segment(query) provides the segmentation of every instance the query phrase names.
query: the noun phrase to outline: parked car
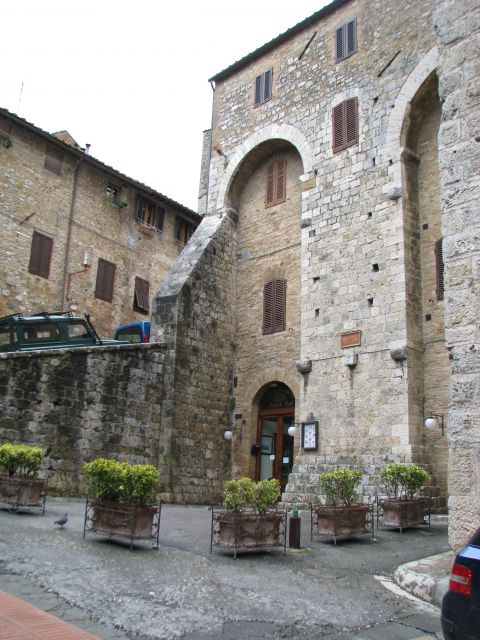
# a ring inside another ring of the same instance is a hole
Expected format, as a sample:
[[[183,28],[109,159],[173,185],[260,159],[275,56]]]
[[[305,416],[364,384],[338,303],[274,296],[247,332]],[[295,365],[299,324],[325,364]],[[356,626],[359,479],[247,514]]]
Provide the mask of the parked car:
[[[43,312],[32,316],[25,316],[21,314],[15,314],[0,318],[0,352],[30,351],[63,348],[73,348],[100,345],[122,344],[122,342],[114,340],[104,340],[99,337],[87,313],[84,317],[74,315],[70,312],[63,312],[51,313]]]
[[[468,544],[457,555],[451,570],[449,588],[442,601],[441,619],[442,629],[446,640],[480,640],[480,530],[479,528]]]
[[[138,321],[121,325],[115,330],[114,339],[119,340],[125,340],[132,343],[146,343],[150,342],[150,337],[151,321]]]

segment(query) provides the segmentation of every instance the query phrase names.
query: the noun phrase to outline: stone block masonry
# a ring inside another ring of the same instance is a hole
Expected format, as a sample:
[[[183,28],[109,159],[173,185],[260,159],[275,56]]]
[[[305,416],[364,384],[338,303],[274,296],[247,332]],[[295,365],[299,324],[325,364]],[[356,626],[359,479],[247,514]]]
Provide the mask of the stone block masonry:
[[[168,433],[161,428],[161,416],[164,397],[163,386],[165,347],[161,344],[87,348],[29,353],[1,354],[0,361],[0,442],[25,443],[44,447],[47,452],[44,467],[52,469],[48,473],[50,490],[71,495],[84,494],[82,468],[84,463],[98,457],[116,458],[137,464],[148,463],[160,467],[162,487],[167,490],[168,474],[165,457]]]

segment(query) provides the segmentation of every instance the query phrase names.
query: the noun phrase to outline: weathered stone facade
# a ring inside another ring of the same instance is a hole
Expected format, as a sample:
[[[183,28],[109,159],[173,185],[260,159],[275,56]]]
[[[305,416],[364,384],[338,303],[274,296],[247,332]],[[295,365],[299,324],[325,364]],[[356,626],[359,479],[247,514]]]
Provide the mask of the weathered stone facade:
[[[450,541],[454,550],[462,547],[478,525],[480,518],[480,360],[479,327],[480,307],[479,282],[480,218],[479,211],[480,189],[480,62],[479,49],[480,7],[478,1],[453,2],[449,0],[438,0],[435,16],[439,48],[439,91],[443,104],[439,140],[439,156],[444,240],[446,292],[445,311],[446,336],[452,368],[450,384],[451,402],[448,421]]]
[[[113,337],[114,328],[124,322],[147,319],[134,307],[135,277],[149,282],[149,300],[185,245],[176,239],[178,218],[195,229],[201,218],[192,211],[105,165],[81,150],[77,145],[67,144],[60,139],[72,142],[70,137],[50,135],[4,110],[0,110],[0,210],[2,229],[0,244],[2,263],[0,274],[0,316],[20,312],[28,313],[71,309],[80,313],[89,312],[101,337]],[[29,272],[32,238],[36,231],[54,240],[49,277],[42,277]],[[153,231],[135,220],[136,200],[139,196],[164,208],[163,231]],[[95,297],[98,258],[115,265],[112,302]],[[58,174],[44,167],[47,149],[52,149],[62,158]],[[89,255],[91,267],[83,268],[85,252]]]
[[[26,353],[4,354],[0,355],[0,442],[20,442],[42,446],[47,452],[43,473],[48,473],[50,489],[73,495],[80,494],[84,491],[82,471],[83,464],[97,457],[114,457],[136,464],[149,463],[159,467],[163,492],[169,492],[169,465],[165,455],[169,448],[170,432],[161,425],[164,391],[165,345],[128,345]]]

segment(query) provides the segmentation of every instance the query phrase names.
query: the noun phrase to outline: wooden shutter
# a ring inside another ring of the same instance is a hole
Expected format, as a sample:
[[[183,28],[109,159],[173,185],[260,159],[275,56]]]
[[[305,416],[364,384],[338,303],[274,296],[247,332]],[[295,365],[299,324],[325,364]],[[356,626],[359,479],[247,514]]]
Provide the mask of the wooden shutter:
[[[334,153],[353,145],[358,142],[358,102],[357,98],[352,98],[341,103],[335,107],[332,112],[332,145]]]
[[[43,277],[48,279],[50,270],[53,245],[53,239],[34,230],[32,238],[31,251],[29,265],[28,269],[30,273]]]
[[[263,326],[263,334],[269,334],[273,333],[274,329],[274,281],[269,281],[264,287],[264,303]]]
[[[274,156],[271,163],[267,166],[266,173],[265,202],[265,207],[267,207],[286,201],[286,161],[285,159]]]
[[[273,161],[272,163],[268,165],[266,173],[266,178],[265,201],[265,207],[270,206],[274,204],[275,180],[275,166]]]
[[[264,286],[264,302],[263,325],[263,334],[269,334],[285,330],[286,300],[286,280],[280,279],[273,279]]]
[[[274,332],[285,331],[285,312],[286,304],[285,306],[286,296],[286,281],[281,279],[276,279],[274,282],[274,298],[275,296],[274,305]]]
[[[356,22],[356,18],[337,28],[335,32],[335,52],[336,62],[340,62],[355,53],[357,49]]]
[[[57,175],[61,175],[61,171],[63,156],[63,154],[53,147],[47,146],[46,151],[44,166],[44,168],[48,170]]]
[[[443,239],[439,239],[435,244],[435,254],[436,276],[436,292],[437,300],[444,300],[444,272],[443,249]]]
[[[149,311],[149,282],[141,278],[137,277],[135,279],[134,304],[134,309],[141,312],[148,313]]]
[[[254,101],[254,105],[256,106],[261,104],[262,102],[262,76],[257,76],[255,80]]]
[[[95,297],[108,302],[112,302],[113,298],[113,292],[115,273],[116,267],[114,263],[99,258],[98,263],[95,293]]]
[[[265,102],[271,99],[272,95],[272,70],[270,69],[264,73],[264,83],[263,102]]]

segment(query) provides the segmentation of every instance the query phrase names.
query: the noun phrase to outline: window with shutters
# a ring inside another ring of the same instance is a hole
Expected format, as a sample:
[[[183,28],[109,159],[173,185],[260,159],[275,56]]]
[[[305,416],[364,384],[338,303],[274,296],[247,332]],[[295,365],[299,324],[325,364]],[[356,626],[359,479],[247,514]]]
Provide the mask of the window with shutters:
[[[358,143],[358,103],[357,98],[351,98],[334,107],[332,113],[332,140],[333,152],[335,153]]]
[[[443,249],[443,239],[439,239],[435,244],[435,254],[436,276],[436,292],[437,300],[444,300],[444,272]]]
[[[108,302],[112,302],[113,298],[113,292],[115,273],[116,268],[115,264],[100,258],[99,257],[98,264],[95,291],[95,297]]]
[[[357,29],[356,18],[338,27],[335,32],[335,50],[336,62],[339,62],[349,57],[357,51]]]
[[[286,287],[287,281],[283,279],[273,279],[264,286],[263,328],[263,334],[270,334],[283,331],[285,330],[286,302]]]
[[[183,244],[187,244],[194,231],[194,227],[192,223],[177,215],[176,220],[175,236],[177,240]]]
[[[286,160],[280,157],[274,156],[267,167],[266,172],[265,197],[265,207],[269,207],[280,203],[286,201]]]
[[[272,82],[273,70],[271,69],[256,77],[255,81],[254,90],[254,106],[258,106],[268,101],[272,98]]]
[[[53,245],[53,239],[34,230],[32,238],[31,251],[28,271],[33,274],[48,279],[49,277]]]
[[[158,231],[163,231],[164,214],[164,209],[160,206],[137,195],[135,211],[135,217],[136,221]]]
[[[61,175],[61,171],[63,158],[63,154],[55,148],[47,145],[44,166],[44,168],[53,173],[57,175]]]
[[[138,312],[148,314],[149,310],[149,282],[141,278],[135,277],[135,284],[133,309]]]

